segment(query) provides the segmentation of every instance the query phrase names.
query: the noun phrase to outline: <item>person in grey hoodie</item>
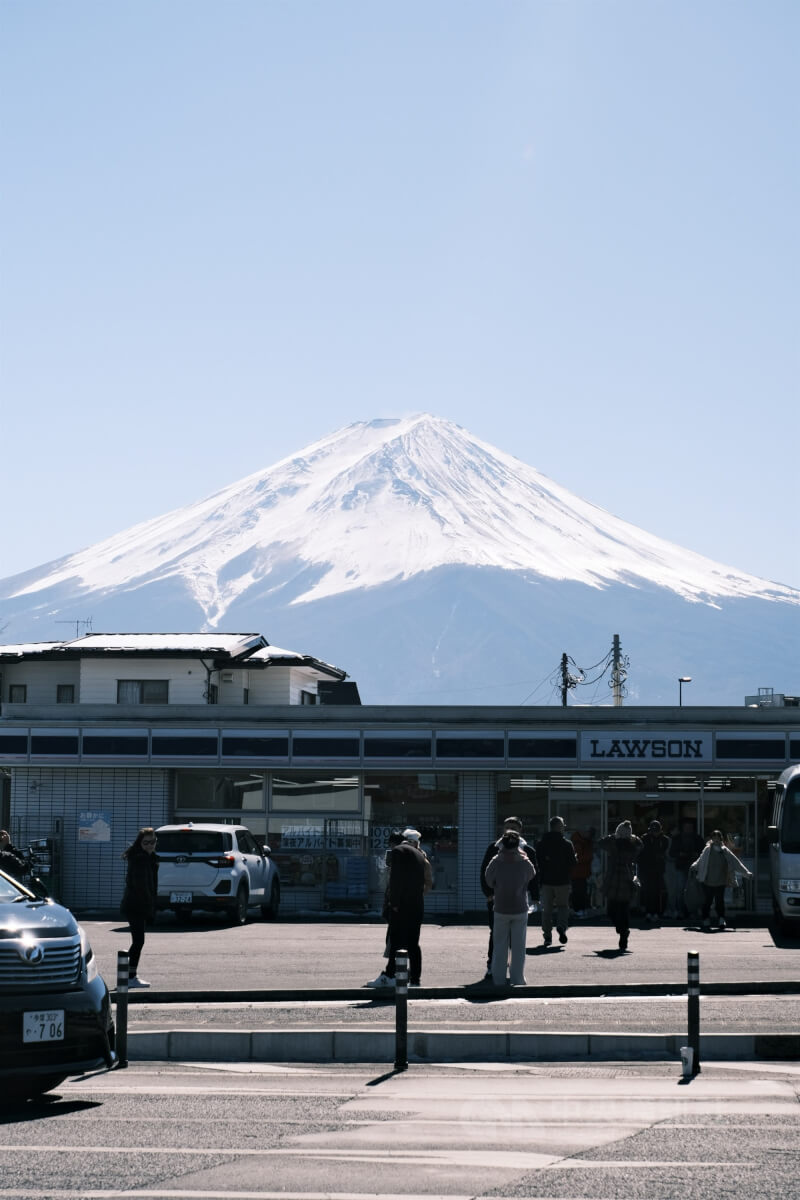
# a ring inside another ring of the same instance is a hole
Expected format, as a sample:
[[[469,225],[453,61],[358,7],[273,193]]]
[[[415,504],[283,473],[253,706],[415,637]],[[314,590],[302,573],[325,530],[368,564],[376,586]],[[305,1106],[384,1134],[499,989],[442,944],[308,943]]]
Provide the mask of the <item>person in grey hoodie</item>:
[[[499,851],[486,868],[486,880],[494,895],[494,915],[492,969],[492,980],[496,987],[506,986],[506,973],[510,951],[510,982],[512,986],[524,985],[526,981],[524,974],[528,909],[528,887],[534,875],[533,865],[520,846],[520,835],[508,829],[502,836]]]

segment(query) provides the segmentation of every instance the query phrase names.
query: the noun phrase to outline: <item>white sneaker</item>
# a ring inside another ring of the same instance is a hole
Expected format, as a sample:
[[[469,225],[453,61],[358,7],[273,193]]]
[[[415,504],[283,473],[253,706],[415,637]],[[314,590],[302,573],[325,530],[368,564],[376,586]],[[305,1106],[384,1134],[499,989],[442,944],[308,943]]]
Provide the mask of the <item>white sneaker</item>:
[[[724,917],[719,919],[719,927],[720,929],[724,929],[727,927],[726,920]]]
[[[366,983],[364,986],[374,988],[387,988],[396,986],[396,982],[394,978],[388,977],[385,972],[381,972],[375,979]]]
[[[131,978],[130,977],[128,985],[129,989],[149,988],[151,986],[149,982],[135,976]]]

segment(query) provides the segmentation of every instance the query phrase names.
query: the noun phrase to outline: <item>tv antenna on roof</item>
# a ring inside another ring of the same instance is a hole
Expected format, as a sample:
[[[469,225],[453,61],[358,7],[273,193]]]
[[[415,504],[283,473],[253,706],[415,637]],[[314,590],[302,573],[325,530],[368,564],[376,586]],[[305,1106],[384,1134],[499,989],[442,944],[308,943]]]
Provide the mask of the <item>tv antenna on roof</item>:
[[[55,623],[75,625],[75,639],[81,637],[81,626],[83,626],[83,634],[88,633],[92,631],[92,617],[85,619],[63,620],[56,621]]]

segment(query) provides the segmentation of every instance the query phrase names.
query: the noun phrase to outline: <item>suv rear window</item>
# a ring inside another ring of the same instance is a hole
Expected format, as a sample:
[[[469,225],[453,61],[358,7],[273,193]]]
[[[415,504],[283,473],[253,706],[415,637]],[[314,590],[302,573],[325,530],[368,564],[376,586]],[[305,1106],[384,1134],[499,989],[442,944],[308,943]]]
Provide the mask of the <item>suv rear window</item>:
[[[171,830],[157,833],[158,838],[156,850],[157,854],[168,853],[195,854],[219,854],[230,850],[232,845],[231,835],[220,831],[192,830]]]

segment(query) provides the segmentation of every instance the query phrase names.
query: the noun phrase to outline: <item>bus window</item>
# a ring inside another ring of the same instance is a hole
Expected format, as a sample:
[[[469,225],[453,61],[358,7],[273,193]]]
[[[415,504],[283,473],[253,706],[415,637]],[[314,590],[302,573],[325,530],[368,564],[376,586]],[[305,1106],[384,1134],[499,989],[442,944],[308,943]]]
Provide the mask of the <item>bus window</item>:
[[[789,782],[784,799],[784,805],[781,836],[781,848],[784,853],[800,853],[800,778],[796,777]]]

